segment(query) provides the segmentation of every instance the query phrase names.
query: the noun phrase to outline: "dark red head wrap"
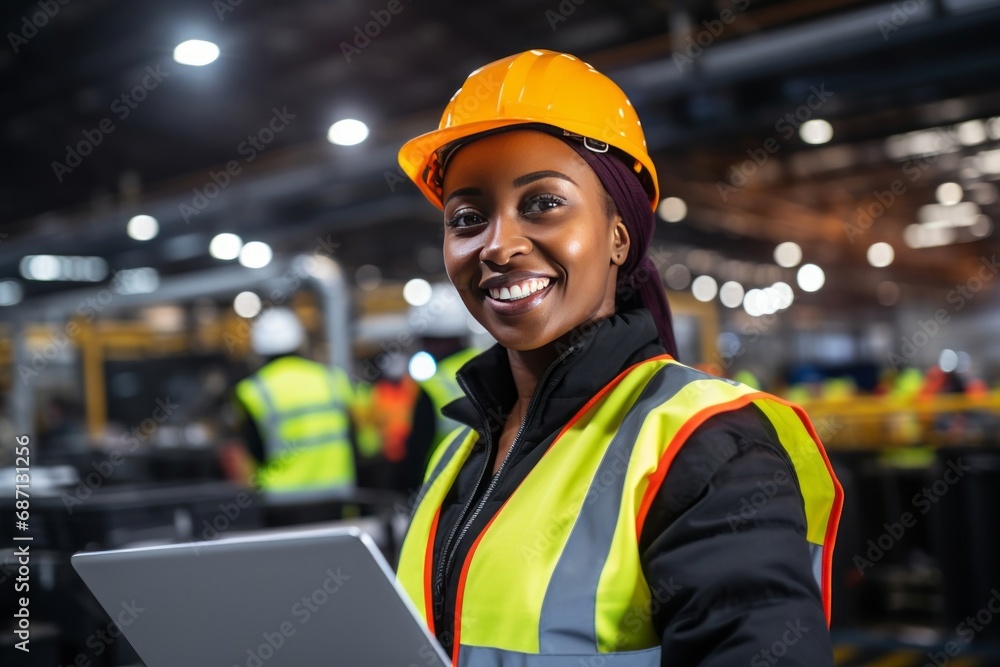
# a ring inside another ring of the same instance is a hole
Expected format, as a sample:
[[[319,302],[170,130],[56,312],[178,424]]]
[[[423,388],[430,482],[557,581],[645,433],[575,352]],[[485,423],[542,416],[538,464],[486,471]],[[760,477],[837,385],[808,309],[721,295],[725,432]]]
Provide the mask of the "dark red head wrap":
[[[652,315],[661,340],[668,353],[676,359],[678,354],[670,307],[656,266],[646,253],[654,231],[654,215],[651,209],[648,196],[636,175],[619,159],[608,152],[596,152],[586,147],[582,142],[568,138],[564,141],[583,158],[596,174],[613,201],[629,235],[630,246],[626,260],[619,270],[617,294],[619,309],[634,307],[645,307]]]

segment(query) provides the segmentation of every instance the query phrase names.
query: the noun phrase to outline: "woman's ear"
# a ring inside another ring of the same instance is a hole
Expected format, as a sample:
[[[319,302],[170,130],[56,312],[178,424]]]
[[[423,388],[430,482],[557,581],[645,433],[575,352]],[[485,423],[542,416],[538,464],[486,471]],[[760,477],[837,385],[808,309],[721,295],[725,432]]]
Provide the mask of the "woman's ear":
[[[611,256],[612,263],[618,266],[622,266],[627,258],[630,245],[630,241],[628,232],[620,216],[616,216],[615,225],[613,229]]]

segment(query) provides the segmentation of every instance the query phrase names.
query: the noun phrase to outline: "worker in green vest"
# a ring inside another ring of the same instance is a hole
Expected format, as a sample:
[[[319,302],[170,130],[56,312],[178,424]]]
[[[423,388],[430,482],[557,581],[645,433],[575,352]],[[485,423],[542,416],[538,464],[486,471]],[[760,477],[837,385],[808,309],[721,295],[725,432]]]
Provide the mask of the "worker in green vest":
[[[406,442],[404,493],[419,489],[426,471],[427,463],[438,446],[459,424],[445,416],[442,411],[446,405],[464,395],[456,379],[458,370],[481,351],[466,344],[470,331],[468,320],[470,316],[453,286],[449,284],[432,285],[431,297],[427,303],[411,308],[408,314],[409,329],[420,338],[420,350],[412,356],[408,365],[408,372],[420,388],[413,410],[410,433]]]
[[[549,667],[582,665],[720,667],[769,665],[833,667],[833,652],[828,629],[833,548],[843,495],[814,428],[800,408],[751,387],[680,364],[669,309],[658,269],[647,254],[661,193],[635,108],[618,86],[575,56],[538,49],[514,55],[476,69],[447,104],[438,129],[408,141],[398,154],[402,169],[443,216],[443,254],[446,271],[470,313],[498,342],[464,365],[457,375],[465,397],[448,405],[444,412],[462,425],[436,448],[398,559],[397,579],[456,667]]]
[[[356,480],[355,451],[350,410],[353,399],[351,383],[343,370],[328,367],[300,356],[297,352],[305,341],[305,332],[300,321],[290,309],[272,308],[259,315],[251,328],[252,351],[264,359],[263,367],[236,385],[235,396],[245,416],[242,431],[247,448],[258,466],[254,481],[263,491],[282,492],[352,487]]]

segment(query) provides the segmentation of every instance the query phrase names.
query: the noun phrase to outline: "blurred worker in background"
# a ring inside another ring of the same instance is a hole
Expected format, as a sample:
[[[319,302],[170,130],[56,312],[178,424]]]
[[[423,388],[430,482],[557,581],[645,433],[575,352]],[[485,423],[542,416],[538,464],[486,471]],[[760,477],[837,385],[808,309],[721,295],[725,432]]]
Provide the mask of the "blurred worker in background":
[[[351,413],[353,394],[349,380],[344,372],[304,358],[297,353],[305,341],[305,331],[297,316],[287,308],[272,308],[261,314],[252,325],[251,349],[265,361],[259,370],[236,385],[235,396],[244,416],[241,430],[247,449],[257,464],[256,483],[262,490],[280,492],[352,487],[356,481],[355,449]]]
[[[402,548],[396,576],[456,665],[597,664],[647,666],[724,667],[773,662],[770,649],[783,636],[781,665],[829,667],[834,664],[828,628],[833,544],[843,495],[817,437],[801,410],[765,393],[680,365],[666,296],[656,267],[647,254],[660,188],[634,107],[617,85],[572,55],[534,49],[477,68],[447,105],[438,129],[407,142],[398,155],[403,170],[443,215],[445,266],[467,309],[499,343],[466,363],[457,374],[465,396],[445,408],[462,425],[436,448]]]
[[[359,478],[366,480],[366,486],[385,489],[405,490],[407,474],[406,462],[407,440],[411,432],[412,413],[420,390],[415,380],[407,373],[407,359],[400,353],[385,354],[384,363],[378,365],[379,375],[372,382],[360,382],[355,387],[355,416],[357,431]]]
[[[470,331],[468,324],[469,314],[452,284],[437,284],[432,287],[432,297],[426,305],[411,308],[409,318],[410,330],[421,335],[421,351],[415,354],[410,364],[409,373],[419,384],[419,391],[413,409],[410,432],[406,442],[405,475],[403,492],[411,492],[420,488],[428,462],[437,446],[460,424],[442,413],[444,406],[464,395],[456,377],[458,370],[468,361],[478,354],[480,350],[467,346],[466,340]]]

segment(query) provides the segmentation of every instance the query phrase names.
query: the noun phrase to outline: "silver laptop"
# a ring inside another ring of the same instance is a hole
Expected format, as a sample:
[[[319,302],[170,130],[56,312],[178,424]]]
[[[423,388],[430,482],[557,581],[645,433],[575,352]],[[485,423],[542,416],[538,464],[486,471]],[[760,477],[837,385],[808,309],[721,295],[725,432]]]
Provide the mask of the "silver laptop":
[[[208,666],[215,667],[308,667],[318,665],[353,667],[445,667],[451,663],[427,629],[370,536],[354,527],[276,533],[194,543],[74,554],[72,565],[148,667]]]

